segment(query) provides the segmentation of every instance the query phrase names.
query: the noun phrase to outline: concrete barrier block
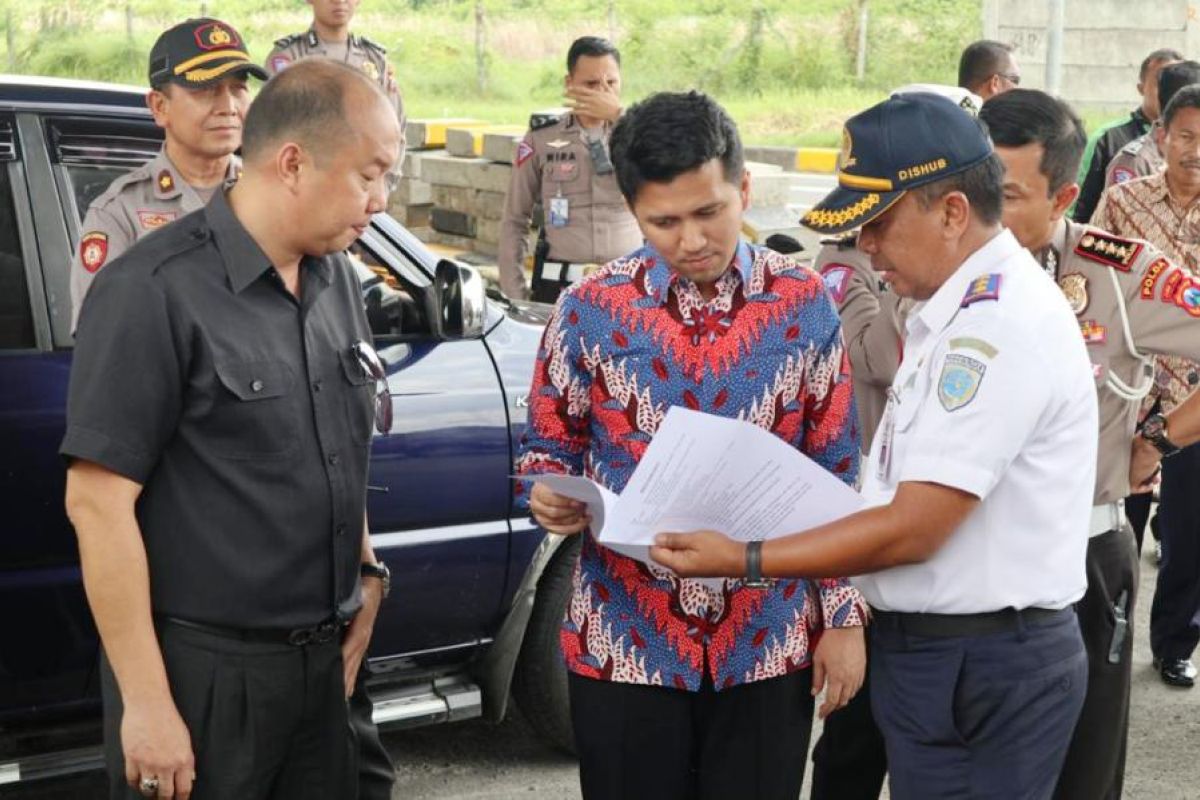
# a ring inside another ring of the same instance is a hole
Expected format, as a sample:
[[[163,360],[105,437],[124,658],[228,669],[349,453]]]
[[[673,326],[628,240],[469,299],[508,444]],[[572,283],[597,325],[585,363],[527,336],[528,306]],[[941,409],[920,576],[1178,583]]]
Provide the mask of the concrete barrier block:
[[[484,242],[495,245],[499,243],[501,224],[499,220],[475,218],[475,237],[477,241]]]
[[[493,163],[483,159],[472,159],[456,158],[444,153],[433,153],[426,154],[421,163],[422,179],[436,186],[455,186],[502,193],[507,192],[511,171],[511,165]]]
[[[837,168],[838,150],[831,148],[799,148],[796,155],[796,171],[803,172],[834,173]]]
[[[388,210],[389,215],[409,229],[420,227],[428,227],[430,223],[433,205],[429,204],[406,205],[399,203],[392,203]]]
[[[476,219],[468,214],[441,208],[435,206],[432,211],[431,220],[432,227],[439,232],[473,238],[476,234]]]
[[[746,158],[751,161],[764,163],[776,166],[783,170],[795,170],[797,148],[780,146],[746,146],[744,150]]]
[[[390,202],[405,205],[418,205],[432,203],[432,188],[429,183],[416,179],[404,177],[400,180],[397,188],[390,197]]]
[[[483,127],[492,124],[482,120],[467,118],[429,118],[427,119],[409,119],[406,123],[405,131],[407,146],[411,149],[418,150],[444,147],[446,143],[446,134],[449,127],[460,128]]]
[[[424,153],[420,151],[407,150],[401,164],[401,173],[404,178],[421,179],[421,163]]]
[[[482,157],[490,161],[507,164],[511,164],[515,161],[517,148],[525,132],[519,132],[515,134],[509,133],[485,132],[483,136]]]
[[[447,130],[446,137],[446,151],[453,156],[468,158],[483,156],[485,137],[489,134],[495,134],[520,137],[524,133],[524,129],[510,125],[491,125],[484,127],[452,127]]]
[[[791,188],[793,181],[793,175],[785,173],[781,172],[768,172],[751,175],[750,191],[752,204],[766,207],[783,206],[788,203]]]

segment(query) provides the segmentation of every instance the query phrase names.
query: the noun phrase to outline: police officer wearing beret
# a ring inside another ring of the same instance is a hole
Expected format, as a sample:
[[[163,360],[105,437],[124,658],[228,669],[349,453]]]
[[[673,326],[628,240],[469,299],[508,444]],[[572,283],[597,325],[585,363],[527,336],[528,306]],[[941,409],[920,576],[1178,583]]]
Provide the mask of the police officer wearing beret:
[[[1089,656],[1088,694],[1055,796],[1063,798],[1117,798],[1122,793],[1128,720],[1133,636],[1132,625],[1138,569],[1135,545],[1120,502],[1129,492],[1130,443],[1135,434],[1139,402],[1153,386],[1153,355],[1200,358],[1200,320],[1181,303],[1163,301],[1164,286],[1178,283],[1186,274],[1149,242],[1120,237],[1067,219],[1064,214],[1080,191],[1074,180],[1086,141],[1081,122],[1067,104],[1040,91],[1018,90],[988,101],[981,112],[1006,167],[1004,222],[1061,288],[1078,321],[1093,367],[1099,406],[1099,457],[1087,554],[1088,591],[1076,607]]]
[[[267,83],[246,116],[243,177],[231,189],[216,192],[208,205],[140,241],[101,274],[83,306],[71,375],[63,453],[69,461],[66,503],[79,540],[85,588],[103,645],[102,683],[111,795],[123,798],[132,786],[145,796],[212,798],[354,798],[357,772],[347,707],[387,581],[365,534],[366,473],[372,429],[390,425],[390,396],[375,389],[386,373],[373,350],[356,274],[342,252],[386,205],[388,177],[402,147],[399,126],[388,100],[362,72],[335,62],[313,58]]]
[[[535,204],[541,204],[543,218],[532,278],[532,298],[542,302],[554,302],[562,288],[581,277],[584,266],[605,263],[638,249],[644,239],[619,190],[609,152],[609,138],[620,113],[621,72],[619,52],[609,41],[588,35],[573,42],[567,55],[566,95],[573,110],[563,116],[531,119],[531,128],[518,146],[502,218],[498,261],[501,289],[508,297],[523,298],[531,295],[524,276],[528,232]]]
[[[394,69],[386,56],[386,49],[365,37],[350,33],[351,21],[361,0],[307,0],[313,11],[313,22],[308,30],[276,40],[264,63],[268,72],[274,75],[301,59],[314,56],[334,59],[360,70],[383,89],[396,111],[397,117],[403,126],[404,113]]]
[[[915,94],[891,98],[847,122],[848,152],[835,191],[804,217],[804,224],[830,234],[861,226],[859,246],[897,293],[923,302],[908,316],[906,346],[872,450],[863,492],[869,508],[817,529],[766,542],[739,543],[715,531],[660,534],[651,556],[682,575],[819,576],[848,572],[876,611],[870,628],[874,714],[886,740],[892,798],[981,797],[1047,797],[1054,788],[1085,693],[1087,662],[1073,605],[1085,592],[1084,560],[1094,478],[1097,414],[1092,372],[1076,320],[1031,256],[1001,224],[1003,169],[981,124],[943,97]]]
[[[165,142],[159,154],[148,163],[113,181],[106,191],[90,204],[82,224],[82,235],[71,269],[72,327],[76,326],[81,303],[98,271],[130,247],[141,236],[202,207],[223,182],[237,178],[240,163],[234,154],[241,142],[243,120],[250,102],[248,75],[265,80],[268,75],[249,58],[244,41],[235,29],[218,19],[193,19],[168,29],[157,39],[150,52],[148,105],[158,126],[164,130]]]

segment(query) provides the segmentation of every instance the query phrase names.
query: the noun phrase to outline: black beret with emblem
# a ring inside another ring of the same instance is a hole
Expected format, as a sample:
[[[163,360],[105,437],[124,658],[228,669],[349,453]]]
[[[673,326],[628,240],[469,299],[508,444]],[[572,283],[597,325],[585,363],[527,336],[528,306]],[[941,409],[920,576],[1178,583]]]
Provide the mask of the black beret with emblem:
[[[149,65],[149,81],[151,86],[160,87],[168,83],[174,83],[187,87],[199,88],[220,80],[230,74],[244,73],[265,80],[269,77],[266,71],[251,60],[242,37],[232,26],[213,18],[198,18],[176,25],[160,35],[151,49]]]
[[[839,160],[838,186],[801,219],[801,224],[821,233],[836,235],[864,225],[887,210],[908,190],[946,178],[976,166],[992,155],[993,149],[990,139],[978,121],[954,102],[940,95],[920,91],[891,97],[848,120],[844,129],[842,150]]]

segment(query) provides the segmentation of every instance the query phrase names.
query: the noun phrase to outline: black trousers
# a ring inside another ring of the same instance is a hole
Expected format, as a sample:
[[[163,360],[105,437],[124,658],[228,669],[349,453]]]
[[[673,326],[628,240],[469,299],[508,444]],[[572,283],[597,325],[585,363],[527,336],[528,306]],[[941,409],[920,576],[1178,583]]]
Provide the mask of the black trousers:
[[[872,663],[871,685],[873,712],[886,740],[890,795],[893,800],[947,800],[966,797],[975,800],[1046,800],[1051,794],[1083,701],[1087,671],[1086,659],[1076,616],[1069,610],[1045,622],[1023,626],[1014,618],[1014,629],[984,635],[943,637],[914,635],[905,631],[900,620],[877,618],[869,627]],[[1079,794],[1073,800],[1091,800],[1091,795]]]
[[[568,674],[574,736],[580,756],[580,781],[584,800],[729,800],[736,797],[757,800],[797,800],[801,788],[812,721],[811,669],[715,692],[707,683],[699,692],[608,682]]]
[[[367,686],[368,672],[365,659],[360,668],[354,691],[349,699],[349,724],[353,745],[357,751],[358,781],[358,800],[391,800],[395,777],[395,771],[390,755],[381,742],[378,729],[372,720],[373,706]]]
[[[821,735],[813,749],[812,757],[813,769],[810,800],[878,800],[887,771],[887,760],[884,740],[871,712],[870,680],[871,664],[868,660],[867,678],[860,690],[845,707],[832,713],[826,718]]]
[[[1143,546],[1145,529],[1150,521],[1150,514],[1153,501],[1152,491],[1138,494],[1130,495],[1125,498],[1125,513],[1134,533],[1136,553],[1140,556]],[[1152,525],[1152,532],[1153,536],[1158,539],[1157,525]]]
[[[1150,617],[1150,639],[1153,655],[1163,659],[1189,659],[1200,640],[1200,507],[1196,503],[1197,491],[1200,487],[1200,446],[1193,445],[1164,460],[1160,493],[1159,527],[1161,536],[1163,558],[1159,568]]]
[[[531,298],[536,301],[552,304],[556,302],[559,295],[563,289],[570,285],[568,274],[570,262],[563,262],[545,261],[539,265],[535,263],[531,283]]]
[[[1132,532],[1126,528],[1096,536],[1089,540],[1086,561],[1088,584],[1085,595],[1076,606],[1088,660],[1088,683],[1085,701],[1054,796],[1059,800],[1117,800],[1121,797],[1124,779],[1129,712],[1131,669],[1134,632],[1132,624],[1137,591],[1138,566]],[[1125,598],[1124,614],[1128,622],[1123,635],[1118,624],[1116,607],[1123,593]]]
[[[159,627],[159,639],[173,699],[190,733],[196,768],[193,800],[293,800],[354,798],[356,790],[356,755],[347,712],[339,641],[305,647],[241,641],[167,623]],[[122,704],[111,668],[104,658],[101,677],[104,706],[105,751],[111,797],[132,800],[141,796],[127,785],[120,736]]]

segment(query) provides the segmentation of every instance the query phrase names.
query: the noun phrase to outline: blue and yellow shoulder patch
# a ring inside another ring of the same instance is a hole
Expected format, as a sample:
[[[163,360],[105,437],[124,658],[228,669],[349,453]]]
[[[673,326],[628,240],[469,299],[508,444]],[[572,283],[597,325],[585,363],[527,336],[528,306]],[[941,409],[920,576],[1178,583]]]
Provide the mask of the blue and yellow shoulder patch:
[[[961,302],[960,307],[965,308],[976,302],[991,300],[997,300],[999,296],[1002,274],[994,274],[982,275],[972,280]]]
[[[1075,254],[1092,261],[1110,266],[1120,271],[1128,272],[1143,249],[1142,242],[1122,238],[1090,228],[1087,233],[1081,238],[1075,249]]]
[[[976,395],[987,369],[984,363],[976,359],[959,354],[952,353],[947,355],[938,383],[938,395],[940,403],[947,412],[953,412],[969,404]]]

